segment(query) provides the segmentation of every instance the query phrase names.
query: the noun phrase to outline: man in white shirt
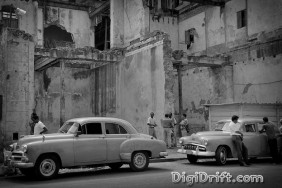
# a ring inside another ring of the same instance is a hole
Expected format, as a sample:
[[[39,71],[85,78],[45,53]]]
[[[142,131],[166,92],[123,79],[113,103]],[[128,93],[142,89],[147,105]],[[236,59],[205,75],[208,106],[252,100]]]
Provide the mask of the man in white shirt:
[[[242,141],[243,141],[243,134],[239,131],[242,131],[240,127],[241,127],[241,125],[238,121],[239,117],[235,115],[230,119],[232,120],[229,125],[229,127],[230,135],[232,136],[232,140],[235,146],[237,152],[238,158],[241,167],[242,166],[247,166],[249,165],[248,158],[248,151],[246,147]]]
[[[34,129],[34,135],[39,135],[47,132],[48,130],[44,124],[40,121],[39,122],[39,117],[37,116],[35,116],[34,119],[35,124]]]
[[[147,125],[149,126],[149,135],[154,137],[157,138],[156,135],[155,128],[157,125],[154,117],[154,113],[152,112],[151,111],[150,116],[147,121]]]

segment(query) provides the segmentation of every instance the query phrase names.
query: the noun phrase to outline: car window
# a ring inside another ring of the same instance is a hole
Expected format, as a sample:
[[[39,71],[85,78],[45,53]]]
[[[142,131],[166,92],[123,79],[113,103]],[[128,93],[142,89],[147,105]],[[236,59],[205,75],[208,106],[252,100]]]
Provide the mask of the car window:
[[[254,123],[252,124],[246,124],[245,127],[246,132],[256,132],[256,128]]]
[[[117,124],[113,123],[107,123],[105,124],[106,134],[127,134],[127,131],[121,126]]]
[[[84,126],[85,126],[86,130],[86,134],[102,134],[102,128],[101,123],[88,123],[84,125],[82,127],[82,133],[84,128],[83,127]]]

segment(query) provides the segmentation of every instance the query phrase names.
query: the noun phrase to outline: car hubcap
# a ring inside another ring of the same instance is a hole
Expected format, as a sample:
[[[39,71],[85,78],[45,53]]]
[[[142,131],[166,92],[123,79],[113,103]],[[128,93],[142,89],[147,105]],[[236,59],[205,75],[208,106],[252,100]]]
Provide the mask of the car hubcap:
[[[133,161],[135,166],[139,168],[143,168],[145,166],[146,162],[146,156],[142,153],[137,153],[134,157],[134,161]]]
[[[50,176],[55,172],[56,166],[54,161],[50,159],[46,159],[42,161],[40,165],[40,171],[42,175],[46,176]]]
[[[225,163],[226,159],[226,150],[224,149],[222,149],[220,153],[220,159],[222,163]]]

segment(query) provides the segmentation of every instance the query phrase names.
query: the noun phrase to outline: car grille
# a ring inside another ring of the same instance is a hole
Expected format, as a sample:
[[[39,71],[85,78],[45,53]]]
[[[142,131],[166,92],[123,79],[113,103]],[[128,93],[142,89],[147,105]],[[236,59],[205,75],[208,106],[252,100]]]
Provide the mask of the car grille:
[[[12,159],[16,161],[21,161],[22,157],[23,157],[23,153],[19,153],[13,152],[12,155]]]
[[[184,146],[184,149],[192,150],[196,150],[197,146],[196,145],[188,144]]]
[[[191,150],[196,150],[197,148],[197,145],[189,144],[185,145],[184,144],[184,149]],[[199,151],[206,151],[206,148],[201,146],[198,146],[199,147]]]

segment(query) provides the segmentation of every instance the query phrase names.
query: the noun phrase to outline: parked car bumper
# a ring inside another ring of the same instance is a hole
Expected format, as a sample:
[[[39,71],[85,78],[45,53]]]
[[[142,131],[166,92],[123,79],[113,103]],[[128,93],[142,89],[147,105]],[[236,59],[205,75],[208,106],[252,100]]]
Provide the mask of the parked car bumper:
[[[168,156],[168,153],[166,152],[160,152],[159,156],[162,157]]]
[[[21,168],[29,168],[34,167],[34,163],[30,162],[27,163],[15,161],[10,161],[10,163],[12,167]]]
[[[177,152],[179,153],[192,155],[196,156],[209,157],[213,157],[215,156],[215,152],[207,151],[200,151],[196,149],[197,150],[191,150],[180,148],[182,149],[178,149]]]

